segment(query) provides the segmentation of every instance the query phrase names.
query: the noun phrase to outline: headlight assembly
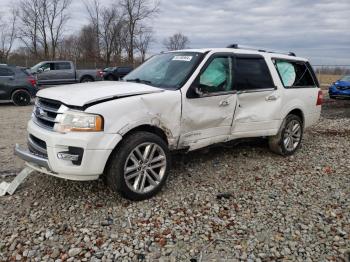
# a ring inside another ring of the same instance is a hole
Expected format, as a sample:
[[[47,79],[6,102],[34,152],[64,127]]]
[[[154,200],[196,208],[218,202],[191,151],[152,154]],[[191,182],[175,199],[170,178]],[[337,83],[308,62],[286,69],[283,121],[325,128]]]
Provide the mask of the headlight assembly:
[[[62,114],[57,116],[56,120],[56,124],[54,126],[54,130],[58,132],[64,133],[73,131],[78,132],[96,132],[103,131],[103,118],[99,115],[91,114],[69,110]]]

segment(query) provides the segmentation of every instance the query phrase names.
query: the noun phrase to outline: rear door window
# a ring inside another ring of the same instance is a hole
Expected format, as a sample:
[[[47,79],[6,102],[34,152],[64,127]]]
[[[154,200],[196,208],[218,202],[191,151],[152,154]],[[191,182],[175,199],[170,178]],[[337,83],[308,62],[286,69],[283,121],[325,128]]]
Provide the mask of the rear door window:
[[[131,71],[131,69],[127,67],[121,67],[117,69],[119,70],[118,71],[121,73],[127,73]]]
[[[15,74],[11,69],[5,68],[0,68],[0,76],[4,77],[9,76],[14,76]]]
[[[235,88],[238,90],[253,90],[270,89],[275,87],[268,68],[266,63],[263,57],[237,56],[235,60]]]
[[[308,67],[307,63],[300,61],[290,61],[274,59],[273,61],[280,77],[281,81],[285,88],[291,88],[316,87],[317,85],[315,82],[309,67]]]
[[[59,63],[55,63],[55,70],[70,70],[71,68],[71,64],[68,62],[57,62]]]

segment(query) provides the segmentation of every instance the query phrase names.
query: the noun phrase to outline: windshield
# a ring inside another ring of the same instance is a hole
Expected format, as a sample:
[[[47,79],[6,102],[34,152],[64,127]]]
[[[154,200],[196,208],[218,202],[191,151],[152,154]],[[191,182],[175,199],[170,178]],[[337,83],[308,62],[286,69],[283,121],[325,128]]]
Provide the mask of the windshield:
[[[37,64],[30,68],[30,71],[33,72],[37,72],[40,67],[45,63],[41,62]]]
[[[191,52],[172,52],[157,55],[151,58],[144,63],[126,76],[124,79],[126,81],[131,81],[143,83],[158,87],[168,88],[172,89],[176,89],[182,86],[187,79],[189,75],[200,60],[203,56],[203,53]]]
[[[348,75],[343,77],[339,80],[343,81],[347,81],[350,82],[350,75]]]

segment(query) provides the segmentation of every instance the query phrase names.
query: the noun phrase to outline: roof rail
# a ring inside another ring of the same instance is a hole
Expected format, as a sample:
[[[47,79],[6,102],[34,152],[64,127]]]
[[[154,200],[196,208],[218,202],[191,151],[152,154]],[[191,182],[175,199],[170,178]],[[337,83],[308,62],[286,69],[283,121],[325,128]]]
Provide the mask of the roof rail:
[[[297,55],[293,52],[286,52],[274,50],[270,50],[260,49],[255,47],[240,45],[236,44],[232,44],[228,46],[227,47],[227,48],[242,49],[250,50],[254,50],[259,52],[274,53],[285,54],[291,56],[295,56]]]

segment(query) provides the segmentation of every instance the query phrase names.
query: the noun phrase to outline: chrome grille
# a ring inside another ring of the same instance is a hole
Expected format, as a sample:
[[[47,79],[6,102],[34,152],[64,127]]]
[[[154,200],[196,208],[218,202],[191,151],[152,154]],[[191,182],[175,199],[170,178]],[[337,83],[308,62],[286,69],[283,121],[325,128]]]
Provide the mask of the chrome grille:
[[[29,151],[33,154],[44,158],[48,158],[46,142],[36,137],[31,134],[29,134],[28,139],[28,147]]]
[[[44,128],[52,130],[53,129],[56,122],[56,118],[59,113],[59,108],[61,107],[61,103],[57,101],[41,98],[37,98],[33,112],[33,121],[40,126]]]

